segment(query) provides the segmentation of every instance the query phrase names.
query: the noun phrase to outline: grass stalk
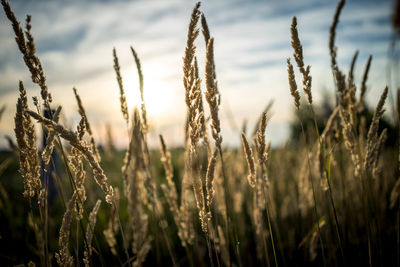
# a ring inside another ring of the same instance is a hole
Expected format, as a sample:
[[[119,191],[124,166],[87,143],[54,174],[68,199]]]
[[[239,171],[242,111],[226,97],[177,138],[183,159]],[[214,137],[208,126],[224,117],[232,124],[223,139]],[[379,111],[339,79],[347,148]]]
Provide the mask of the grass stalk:
[[[312,114],[314,125],[318,140],[318,142],[322,150],[322,157],[325,174],[326,174],[325,177],[327,181],[328,186],[329,196],[330,202],[334,216],[335,222],[335,226],[336,234],[338,239],[342,260],[344,264],[346,263],[344,253],[342,241],[341,236],[342,236],[340,228],[333,196],[332,190],[331,186],[330,171],[328,168],[331,166],[327,166],[325,159],[324,150],[324,145],[320,135],[316,119],[316,115],[313,108],[312,104],[309,104]]]
[[[268,205],[270,201],[270,199],[267,191],[266,193],[264,188],[263,192],[266,200],[265,206],[268,223],[268,228],[271,235],[271,244],[273,251],[275,266],[278,267],[278,262],[276,254],[274,237],[273,230],[272,230],[270,214]],[[262,170],[262,173],[264,173],[264,166],[261,166]]]
[[[309,172],[309,177],[312,188],[313,200],[313,207],[315,218],[316,216],[318,233],[321,249],[323,265],[326,266],[326,261],[324,249],[319,222],[319,218],[318,214],[316,197],[314,184],[312,174],[311,162],[310,160],[309,153],[308,149],[306,150],[307,156],[307,161]],[[306,137],[302,120],[299,118],[301,126],[302,132],[303,137],[306,138]]]

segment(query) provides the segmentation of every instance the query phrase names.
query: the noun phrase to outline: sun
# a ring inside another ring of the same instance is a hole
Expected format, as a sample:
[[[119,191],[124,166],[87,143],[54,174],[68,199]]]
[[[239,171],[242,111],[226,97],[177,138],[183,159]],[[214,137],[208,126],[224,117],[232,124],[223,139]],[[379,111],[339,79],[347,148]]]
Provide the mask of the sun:
[[[164,114],[169,110],[173,108],[174,101],[173,96],[174,94],[173,87],[171,84],[154,79],[144,80],[144,100],[146,107],[147,113],[149,117],[158,117]],[[132,110],[135,106],[140,107],[141,105],[141,100],[138,79],[134,77],[124,79],[124,84],[129,110]]]

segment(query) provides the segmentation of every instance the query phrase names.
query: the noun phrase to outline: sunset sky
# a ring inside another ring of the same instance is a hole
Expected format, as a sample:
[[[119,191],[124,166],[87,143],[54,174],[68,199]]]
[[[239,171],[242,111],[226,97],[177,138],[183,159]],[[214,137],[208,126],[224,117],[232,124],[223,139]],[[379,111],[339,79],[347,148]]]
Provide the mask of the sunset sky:
[[[182,80],[182,63],[189,20],[195,1],[175,0],[161,1],[49,1],[17,0],[10,3],[19,20],[23,22],[27,13],[32,15],[32,30],[54,104],[61,104],[68,123],[71,127],[76,127],[79,117],[72,89],[74,85],[80,94],[97,139],[103,142],[106,122],[112,126],[118,147],[125,147],[127,143],[126,127],[120,111],[119,92],[113,67],[112,48],[116,47],[119,58],[130,109],[139,102],[139,94],[137,72],[129,47],[134,46],[141,60],[144,77],[144,94],[152,128],[150,139],[154,143],[158,134],[162,133],[169,145],[180,145],[183,139],[183,124],[186,110]],[[325,90],[333,99],[334,94],[328,47],[329,29],[337,2],[315,0],[299,1],[295,0],[275,1],[203,1],[201,8],[207,19],[211,33],[215,40],[215,61],[219,88],[222,94],[221,115],[224,144],[233,146],[239,142],[239,132],[234,130],[226,114],[232,112],[235,126],[240,129],[245,118],[250,129],[268,102],[274,98],[273,117],[267,129],[267,139],[277,146],[288,139],[288,124],[293,118],[293,105],[288,86],[286,67],[286,58],[293,55],[290,43],[290,26],[292,17],[297,16],[299,33],[303,46],[305,64],[310,65],[313,82],[312,93],[317,102]],[[391,21],[393,1],[372,1],[356,0],[347,2],[341,15],[337,33],[338,59],[339,65],[344,71],[348,70],[352,56],[356,50],[360,51],[355,72],[356,83],[358,86],[369,54],[374,56],[369,77],[369,90],[367,98],[371,106],[375,104],[387,82],[388,50],[392,36]],[[0,147],[6,147],[5,134],[13,136],[13,120],[19,80],[24,81],[30,98],[39,94],[38,87],[30,81],[30,75],[16,46],[11,26],[2,10],[0,16],[0,106],[6,103],[7,109],[0,123]],[[199,36],[196,44],[201,73],[204,73],[205,46],[203,37]],[[301,77],[296,69],[297,78]]]

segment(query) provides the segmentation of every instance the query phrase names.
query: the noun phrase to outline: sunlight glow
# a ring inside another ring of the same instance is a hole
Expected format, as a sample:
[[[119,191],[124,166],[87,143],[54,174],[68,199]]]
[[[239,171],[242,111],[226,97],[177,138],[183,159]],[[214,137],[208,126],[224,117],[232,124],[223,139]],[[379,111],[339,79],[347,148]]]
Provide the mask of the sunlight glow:
[[[144,99],[148,115],[150,117],[158,116],[173,108],[173,89],[171,85],[167,83],[154,79],[150,80],[144,80]],[[132,78],[131,76],[124,80],[125,91],[127,99],[129,110],[131,110],[136,106],[140,108],[141,103],[139,85],[137,77]]]

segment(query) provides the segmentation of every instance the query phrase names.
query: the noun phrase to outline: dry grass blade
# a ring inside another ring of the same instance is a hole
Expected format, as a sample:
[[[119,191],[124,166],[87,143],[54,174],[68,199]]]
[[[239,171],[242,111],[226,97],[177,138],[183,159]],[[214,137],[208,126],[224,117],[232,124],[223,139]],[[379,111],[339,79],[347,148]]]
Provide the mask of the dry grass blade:
[[[197,28],[197,24],[200,17],[200,1],[195,6],[192,12],[187,35],[187,40],[185,49],[185,53],[183,59],[183,82],[185,90],[185,101],[187,108],[187,116],[185,126],[185,147],[187,147],[187,143],[189,139],[190,123],[193,122],[195,115],[196,117],[197,107],[193,107],[197,103],[191,103],[198,98],[194,95],[200,93],[198,89],[200,81],[196,74],[194,63],[195,54],[196,48],[194,42],[197,37],[199,33],[199,29]]]
[[[40,200],[40,190],[42,185],[40,178],[40,165],[38,155],[38,150],[36,146],[36,138],[35,129],[29,115],[25,114],[25,112],[28,108],[26,92],[22,82],[20,81],[19,85],[20,95],[17,102],[17,109],[15,117],[15,129],[14,129],[19,150],[20,164],[20,171],[24,181],[25,190],[24,195],[27,197],[32,198],[36,194]]]
[[[338,103],[342,108],[343,106],[343,110],[347,110],[348,105],[348,101],[346,96],[348,90],[346,86],[345,75],[341,72],[337,66],[334,66],[334,70],[333,71],[335,79],[338,92]]]
[[[98,161],[100,162],[101,159],[99,151],[98,151],[96,143],[94,139],[93,134],[91,129],[90,124],[87,117],[86,112],[84,108],[80,97],[78,93],[76,88],[74,87],[73,89],[74,93],[78,106],[80,115],[84,120],[86,128],[87,131],[89,135],[92,152],[94,153]]]
[[[152,184],[148,184],[148,176],[146,166],[144,160],[144,143],[142,129],[142,124],[140,118],[139,110],[135,106],[132,118],[132,126],[129,148],[131,152],[127,161],[126,169],[124,173],[125,183],[125,191],[128,201],[127,207],[129,216],[129,224],[132,230],[132,250],[136,257],[134,264],[134,266],[141,265],[145,259],[150,247],[149,244],[152,238],[148,233],[148,216],[146,212],[147,209],[153,210],[156,204],[156,201]]]
[[[161,161],[163,165],[167,182],[167,185],[163,184],[161,186],[166,197],[175,221],[179,231],[180,231],[178,201],[178,197],[175,184],[172,179],[173,177],[173,169],[170,152],[168,150],[162,135],[159,135],[161,147],[160,151],[161,153]]]
[[[120,100],[121,110],[124,118],[127,124],[129,124],[129,116],[127,102],[124,88],[122,78],[120,71],[120,66],[115,47],[113,49],[114,68],[116,75],[116,77],[120,91]]]
[[[31,116],[43,125],[51,130],[56,131],[59,135],[70,143],[70,144],[81,152],[87,160],[91,167],[93,172],[94,178],[96,182],[104,192],[106,196],[106,202],[112,205],[113,195],[113,190],[112,186],[108,184],[107,178],[103,170],[93,154],[84,141],[79,140],[77,134],[71,131],[66,129],[61,125],[49,120],[34,112],[29,110],[24,111]]]
[[[290,27],[291,37],[291,44],[294,50],[294,54],[293,55],[297,64],[298,67],[303,74],[304,70],[303,53],[303,52],[301,44],[298,36],[297,25],[297,19],[298,18],[294,17],[292,19],[291,29]]]
[[[360,88],[361,88],[360,91],[359,103],[360,107],[363,107],[364,97],[366,93],[367,89],[366,83],[368,78],[368,75],[371,64],[372,59],[372,55],[370,55],[368,59],[367,64],[366,64],[363,76]]]
[[[206,175],[206,181],[207,201],[207,205],[210,209],[215,193],[214,186],[213,187],[215,171],[217,157],[218,155],[218,150],[216,149],[210,158],[208,164]]]
[[[3,115],[6,109],[6,105],[3,105],[0,109],[0,122],[1,120]]]
[[[50,131],[47,136],[46,141],[46,145],[42,153],[42,159],[45,165],[49,164],[51,157],[51,153],[52,155],[54,147],[54,143],[56,140],[56,132],[52,131]],[[54,113],[52,117],[54,122],[58,123],[59,117],[60,119],[61,106],[59,106]]]
[[[384,111],[383,107],[388,93],[388,87],[385,87],[385,88],[381,96],[377,106],[370,126],[368,131],[367,138],[367,142],[366,153],[364,163],[364,167],[367,171],[371,171],[373,167],[374,163],[374,154],[377,153],[378,145],[378,131],[379,121],[383,115]]]
[[[133,53],[134,58],[138,73],[139,81],[139,85],[141,100],[141,107],[142,123],[143,131],[146,133],[148,130],[147,113],[144,99],[143,86],[143,77],[140,60],[135,50],[131,46],[132,55]]]
[[[259,130],[258,130],[256,139],[257,143],[258,155],[258,159],[260,163],[260,165],[263,165],[266,161],[267,157],[266,156],[266,144],[265,135],[267,124],[269,120],[269,118],[268,114],[264,112],[262,116],[262,119],[259,125]]]
[[[210,38],[210,33],[208,25],[205,17],[203,13],[201,16],[201,19],[202,31],[205,41],[206,45],[207,45]]]
[[[338,105],[333,111],[327,121],[324,129],[322,133],[321,134],[321,143],[325,143],[324,142],[329,133],[333,128],[334,126],[334,122],[337,117],[338,113],[339,115],[340,108]]]
[[[254,159],[253,152],[249,144],[244,132],[243,131],[241,135],[242,139],[243,147],[245,153],[248,166],[249,170],[249,174],[247,178],[248,180],[249,185],[254,188],[256,183],[256,172],[255,163]]]
[[[357,142],[355,134],[353,130],[353,125],[351,124],[345,109],[341,103],[339,114],[341,114],[340,115],[342,127],[342,132],[344,140],[344,144],[347,150],[350,152],[352,161],[353,162],[355,167],[354,174],[357,177],[359,177],[361,170],[361,164],[359,152],[359,146]]]
[[[0,163],[0,177],[12,162],[11,158],[7,158],[9,159],[6,159]]]
[[[117,234],[119,229],[118,220],[119,199],[120,199],[119,189],[115,187],[115,207],[111,205],[111,216],[110,216],[107,229],[103,230],[103,233],[107,243],[110,248],[112,254],[116,256],[118,255],[116,246],[117,246],[116,234]]]
[[[203,34],[206,46],[207,46],[210,39],[211,38],[209,28],[204,14],[202,14],[201,17],[202,32]],[[215,62],[213,58],[213,77],[215,81],[215,88],[217,96],[217,99],[218,107],[221,103],[221,95],[218,89],[216,73]]]
[[[274,103],[274,99],[269,100],[263,111],[256,122],[253,129],[251,137],[254,138],[257,134],[258,129],[264,113],[268,114],[268,117],[270,117],[272,116],[272,112],[271,110],[273,106]],[[241,132],[247,132],[245,131],[241,130],[243,131]]]
[[[329,47],[331,59],[331,64],[332,70],[337,64],[336,60],[337,52],[337,47],[335,46],[336,30],[337,25],[339,21],[339,17],[342,9],[344,7],[345,1],[346,0],[341,0],[338,4],[334,15],[332,23],[330,27]]]
[[[212,135],[216,143],[216,147],[220,147],[222,142],[222,138],[220,134],[221,129],[220,128],[220,122],[218,114],[218,108],[217,95],[216,82],[214,78],[214,56],[213,41],[212,37],[207,44],[206,63],[205,73],[206,87],[205,97],[209,105],[212,122],[211,125]]]
[[[304,67],[304,60],[302,47],[301,43],[299,39],[297,27],[297,18],[293,16],[291,27],[290,29],[291,33],[291,44],[294,50],[294,54],[293,55],[294,57],[300,72],[302,73],[303,77],[303,89],[307,96],[308,103],[311,105],[312,103],[312,99],[311,88],[312,78],[310,74],[310,66]]]
[[[49,164],[54,147],[55,143],[56,136],[56,132],[52,131],[50,131],[47,136],[45,143],[46,145],[42,152],[41,157],[42,155],[42,159],[45,165]],[[52,117],[54,122],[58,123],[59,117],[61,110],[61,106],[59,106],[55,112]]]
[[[101,202],[101,200],[97,200],[96,204],[95,205],[89,215],[89,221],[87,226],[86,233],[87,246],[84,253],[84,257],[83,261],[86,267],[90,266],[90,259],[92,252],[92,245],[91,245],[93,237],[94,229],[96,223],[98,210],[99,210]]]
[[[63,266],[73,266],[73,259],[69,252],[68,248],[70,233],[70,229],[73,218],[74,207],[78,196],[78,194],[74,193],[68,203],[67,208],[62,219],[62,223],[59,234],[59,239],[58,243],[59,247],[59,252],[54,255],[57,261],[58,265]]]
[[[33,38],[30,32],[31,28],[31,17],[28,15],[26,19],[26,40],[24,34],[19,22],[16,18],[8,2],[4,0],[2,1],[3,8],[9,20],[11,21],[15,35],[15,39],[18,47],[20,51],[23,55],[24,61],[29,70],[31,74],[32,81],[37,84],[38,84],[41,89],[41,96],[45,103],[46,107],[48,107],[48,103],[51,102],[51,97],[49,93],[47,88],[46,81],[41,63],[39,59],[36,55],[36,51]]]
[[[300,105],[300,95],[297,89],[297,86],[294,73],[293,66],[291,63],[289,58],[287,59],[288,71],[288,80],[289,82],[291,95],[293,96],[296,109],[299,109]]]
[[[360,50],[356,50],[355,54],[353,56],[350,67],[349,74],[349,79],[350,81],[354,81],[354,74],[353,76],[356,61],[358,57],[359,51]]]
[[[183,70],[184,74],[183,81],[186,92],[186,104],[189,100],[188,95],[188,91],[190,91],[194,81],[193,80],[194,73],[193,72],[193,64],[196,48],[194,42],[197,37],[199,33],[199,28],[198,30],[197,25],[200,15],[200,10],[199,12],[200,5],[199,1],[194,8],[191,17],[188,30],[186,47],[185,50],[185,54],[183,60]]]

